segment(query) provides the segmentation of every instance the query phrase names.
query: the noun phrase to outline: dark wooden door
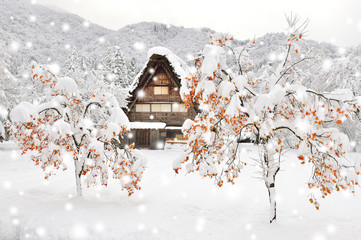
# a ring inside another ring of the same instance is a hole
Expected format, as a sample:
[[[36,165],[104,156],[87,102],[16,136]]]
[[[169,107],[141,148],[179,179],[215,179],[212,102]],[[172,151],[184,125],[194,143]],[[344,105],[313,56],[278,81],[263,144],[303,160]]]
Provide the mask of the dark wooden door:
[[[149,147],[150,143],[150,131],[148,130],[136,130],[136,140],[135,142],[137,147]]]

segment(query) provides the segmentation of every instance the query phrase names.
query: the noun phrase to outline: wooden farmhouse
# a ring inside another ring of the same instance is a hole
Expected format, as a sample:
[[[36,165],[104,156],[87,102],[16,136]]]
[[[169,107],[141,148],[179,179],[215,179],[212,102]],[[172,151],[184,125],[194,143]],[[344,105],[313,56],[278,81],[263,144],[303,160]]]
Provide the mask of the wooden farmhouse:
[[[193,119],[196,114],[194,108],[186,109],[185,108],[180,95],[181,79],[188,69],[186,64],[169,50],[162,47],[156,47],[149,50],[148,55],[148,61],[145,66],[136,77],[130,88],[130,99],[127,111],[127,115],[130,122],[131,130],[127,136],[127,140],[128,144],[135,143],[136,148],[163,149],[166,143],[180,143],[183,139],[181,128],[184,122],[188,118]]]

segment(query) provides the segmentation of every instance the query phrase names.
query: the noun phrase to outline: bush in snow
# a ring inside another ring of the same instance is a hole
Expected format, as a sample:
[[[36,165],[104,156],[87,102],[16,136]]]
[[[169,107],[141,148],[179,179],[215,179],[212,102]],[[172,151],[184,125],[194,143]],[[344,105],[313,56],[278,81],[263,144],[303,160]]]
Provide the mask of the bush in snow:
[[[300,84],[304,72],[298,70],[298,64],[308,59],[307,54],[303,55],[298,44],[302,39],[307,22],[297,27],[298,18],[289,18],[289,34],[283,60],[279,65],[271,65],[264,68],[259,76],[254,73],[249,53],[255,46],[254,40],[242,47],[232,48],[233,37],[218,34],[211,36],[212,44],[206,45],[196,60],[195,67],[188,77],[182,80],[181,95],[187,107],[196,104],[200,111],[194,120],[186,120],[183,126],[183,132],[188,139],[187,157],[174,162],[174,168],[177,173],[184,164],[187,172],[198,171],[201,176],[214,178],[219,187],[228,182],[233,184],[246,164],[247,154],[242,144],[252,142],[259,147],[259,157],[258,162],[262,170],[261,174],[267,188],[271,207],[269,219],[271,223],[276,219],[276,201],[275,180],[280,168],[280,160],[284,152],[291,148],[297,149],[300,164],[311,163],[313,168],[308,187],[320,191],[312,191],[310,201],[319,210],[318,196],[324,197],[341,189],[354,191],[354,186],[358,184],[358,175],[360,171],[360,163],[354,163],[345,159],[345,153],[349,148],[348,137],[336,128],[329,127],[330,122],[340,125],[354,114],[361,104],[360,98],[355,98],[350,90],[341,90],[331,93],[321,93],[307,88]],[[235,64],[226,66],[230,62]]]
[[[122,148],[121,142],[122,136],[128,128],[129,122],[126,116],[119,106],[115,98],[112,94],[95,90],[89,100],[85,100],[79,95],[76,82],[72,78],[66,77],[58,78],[49,71],[40,66],[33,66],[33,79],[40,82],[45,86],[43,100],[37,105],[26,102],[22,102],[11,111],[10,117],[14,124],[9,127],[16,138],[23,154],[30,152],[32,160],[44,170],[46,179],[57,170],[66,170],[68,164],[74,164],[77,190],[77,195],[82,196],[82,181],[88,186],[98,184],[106,186],[110,174],[121,183],[122,189],[126,189],[131,196],[135,189],[140,189],[139,183],[143,174],[145,162],[139,151],[132,145],[127,148]]]

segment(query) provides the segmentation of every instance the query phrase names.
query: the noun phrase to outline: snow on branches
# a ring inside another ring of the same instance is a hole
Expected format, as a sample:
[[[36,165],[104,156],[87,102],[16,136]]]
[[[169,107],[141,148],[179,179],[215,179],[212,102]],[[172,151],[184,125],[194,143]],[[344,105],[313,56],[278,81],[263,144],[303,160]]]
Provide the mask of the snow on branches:
[[[302,40],[308,20],[298,26],[299,18],[288,18],[289,34],[285,46],[284,60],[277,65],[270,63],[259,71],[253,70],[250,54],[256,43],[251,41],[243,46],[232,48],[233,37],[216,34],[211,37],[211,44],[205,46],[195,61],[195,70],[182,80],[182,97],[187,107],[194,105],[198,107],[200,112],[194,120],[187,120],[183,126],[183,133],[188,139],[187,158],[174,162],[174,168],[177,173],[184,164],[188,172],[198,171],[202,176],[214,178],[219,187],[226,182],[234,183],[247,162],[247,154],[242,144],[252,142],[258,146],[260,154],[258,162],[261,166],[263,179],[268,190],[271,205],[270,222],[276,220],[275,178],[280,168],[280,158],[286,150],[297,149],[300,164],[309,163],[314,166],[308,186],[319,190],[320,196],[324,197],[340,189],[349,189],[353,191],[358,182],[357,176],[360,172],[360,163],[353,163],[345,159],[345,154],[349,149],[349,138],[332,125],[340,125],[353,116],[356,110],[360,108],[360,102],[350,91],[341,90],[331,93],[323,93],[308,89],[301,85],[303,74],[297,67],[299,63],[308,60],[308,52],[302,53],[298,43]],[[318,210],[317,194],[311,194],[310,200]]]
[[[145,161],[140,152],[132,146],[123,149],[121,142],[122,136],[129,127],[129,121],[112,94],[96,90],[86,101],[78,92],[77,85],[73,79],[68,77],[58,78],[48,70],[41,66],[33,66],[33,80],[41,82],[44,86],[44,96],[41,102],[37,105],[26,102],[22,102],[11,111],[10,116],[14,124],[9,127],[16,138],[23,154],[29,152],[34,162],[44,170],[46,179],[58,170],[66,170],[69,164],[74,164],[78,195],[82,195],[82,181],[88,186],[97,184],[106,186],[111,173],[115,179],[119,180],[122,186],[131,195],[135,189],[140,189],[140,182],[145,166]]]

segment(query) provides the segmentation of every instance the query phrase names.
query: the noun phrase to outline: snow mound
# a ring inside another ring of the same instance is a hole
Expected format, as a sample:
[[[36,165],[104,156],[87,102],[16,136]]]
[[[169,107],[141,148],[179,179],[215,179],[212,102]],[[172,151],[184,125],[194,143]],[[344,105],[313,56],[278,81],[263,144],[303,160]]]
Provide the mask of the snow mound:
[[[63,78],[59,78],[57,84],[55,86],[55,90],[60,91],[72,93],[77,91],[77,85],[75,81],[72,78],[68,77],[61,77]]]
[[[38,115],[36,106],[28,102],[22,102],[16,106],[10,113],[10,117],[13,122],[30,122],[32,118],[36,117]]]

